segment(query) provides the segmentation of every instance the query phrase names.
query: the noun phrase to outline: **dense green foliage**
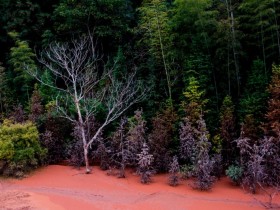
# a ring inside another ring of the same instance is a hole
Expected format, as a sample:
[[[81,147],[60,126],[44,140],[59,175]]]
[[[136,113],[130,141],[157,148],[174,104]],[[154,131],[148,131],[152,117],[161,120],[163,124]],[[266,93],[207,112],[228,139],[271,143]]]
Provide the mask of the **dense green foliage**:
[[[33,79],[25,70],[25,65],[27,65],[32,69],[36,68],[34,58],[35,60],[35,55],[32,51],[27,42],[19,40],[18,34],[15,32],[10,32],[9,34],[15,41],[15,46],[10,49],[10,52],[9,61],[8,61],[12,68],[11,72],[12,78],[10,85],[12,85],[15,92],[20,103],[23,103],[29,100],[29,96],[32,89],[32,79]]]
[[[213,185],[213,176],[219,176],[215,167],[220,166],[233,181],[255,188],[256,182],[273,185],[279,180],[280,116],[279,88],[280,36],[280,2],[273,0],[233,0],[229,1],[207,0],[50,0],[43,1],[33,0],[0,0],[0,123],[0,161],[5,161],[14,175],[16,169],[21,172],[38,165],[46,153],[41,147],[38,140],[48,149],[48,163],[56,163],[67,158],[75,165],[83,165],[84,161],[81,127],[84,131],[84,139],[89,138],[95,140],[88,145],[90,158],[95,157],[104,168],[118,167],[123,178],[126,165],[137,167],[143,182],[149,182],[154,169],[158,171],[171,171],[171,182],[176,186],[179,165],[185,165],[189,169],[188,174],[196,178],[195,188],[208,189]],[[145,89],[143,83],[150,92],[145,100],[131,106],[107,124],[106,113],[117,101],[107,96],[119,96],[120,101],[129,98],[127,94],[121,95],[127,77],[135,69],[139,90]],[[92,75],[74,79],[70,85],[71,75],[63,79],[69,69],[77,75]],[[41,81],[35,84],[35,79],[27,73],[27,69],[33,72],[38,71]],[[128,120],[122,125],[117,122],[121,114],[126,115]],[[108,68],[113,70],[113,74],[106,78]],[[265,148],[274,149],[268,154],[264,154]],[[15,124],[3,119],[14,119]],[[79,45],[83,39],[89,41]],[[27,118],[33,123],[25,123]],[[71,97],[78,93],[80,97]],[[120,83],[113,83],[116,78]],[[77,103],[84,108],[77,108]],[[91,54],[87,53],[91,47]]]
[[[1,169],[5,175],[22,176],[24,172],[28,171],[39,166],[42,162],[46,156],[47,150],[41,147],[39,141],[39,134],[37,129],[35,125],[30,122],[28,122],[21,124],[17,123],[13,123],[9,120],[5,120],[0,127],[0,160],[6,162],[5,168]]]

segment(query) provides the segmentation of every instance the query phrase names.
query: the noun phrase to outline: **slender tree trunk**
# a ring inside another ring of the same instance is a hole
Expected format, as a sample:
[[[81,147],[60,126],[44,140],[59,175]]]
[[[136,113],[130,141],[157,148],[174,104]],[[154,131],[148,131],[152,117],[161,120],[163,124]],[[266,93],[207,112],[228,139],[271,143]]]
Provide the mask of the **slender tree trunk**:
[[[217,111],[219,111],[219,98],[217,84],[215,72],[215,70],[212,65],[211,63],[213,73],[214,85],[215,88],[216,102],[217,103],[216,106]]]
[[[120,134],[121,144],[121,165],[119,177],[121,178],[125,178],[125,160],[124,156],[125,156],[124,152],[124,148],[123,135],[122,130]],[[121,129],[123,129],[122,126]]]
[[[172,94],[171,85],[170,76],[166,60],[166,57],[164,51],[164,47],[163,45],[161,32],[159,18],[157,12],[156,13],[157,27],[158,31],[160,46],[162,59],[163,61],[165,72],[167,80],[168,92],[170,101],[172,104]],[[156,8],[156,5],[155,6]]]
[[[89,174],[91,171],[89,163],[88,154],[88,149],[87,145],[84,145],[84,158],[85,160],[86,172],[84,173]]]
[[[86,138],[85,127],[84,127],[85,125],[82,116],[80,108],[80,105],[78,100],[75,96],[75,104],[78,115],[79,126],[79,130],[82,138],[84,151],[84,157],[86,170],[86,174],[90,173],[91,171],[89,163],[88,154],[88,146]]]
[[[232,42],[233,55],[234,57],[235,71],[237,83],[237,89],[238,97],[240,94],[240,81],[239,70],[238,53],[236,47],[236,35],[235,26],[235,22],[231,0],[228,3],[228,0],[226,0],[227,8],[228,12],[228,16],[230,19]]]
[[[268,81],[267,71],[266,64],[266,59],[265,46],[264,41],[263,28],[263,24],[261,24],[261,36],[262,48],[263,58],[264,66],[265,76],[265,80]],[[260,15],[260,20],[262,23],[262,18]]]
[[[205,34],[205,28],[201,21],[200,22],[201,26],[203,29],[203,33],[204,31],[203,35],[204,39],[208,54],[209,58],[209,60],[211,60],[211,68],[212,71],[211,71],[213,75],[214,85],[216,97],[216,102],[217,112],[219,109],[219,101],[218,92],[216,79],[215,70],[212,63],[212,59],[211,59],[210,58],[210,52],[208,44],[208,42],[207,38]],[[207,72],[211,78],[211,74],[207,68]]]
[[[279,55],[278,55],[280,58],[280,41],[279,28],[277,18],[276,8],[275,5],[275,1],[273,0],[273,4],[274,14],[274,18],[276,26],[276,33],[277,37],[278,51]]]
[[[227,56],[228,54],[227,59],[227,67],[228,81],[228,94],[231,95],[231,84],[230,77],[231,79],[230,72],[230,58],[229,54],[230,54],[229,46],[230,46],[228,42],[228,51]]]

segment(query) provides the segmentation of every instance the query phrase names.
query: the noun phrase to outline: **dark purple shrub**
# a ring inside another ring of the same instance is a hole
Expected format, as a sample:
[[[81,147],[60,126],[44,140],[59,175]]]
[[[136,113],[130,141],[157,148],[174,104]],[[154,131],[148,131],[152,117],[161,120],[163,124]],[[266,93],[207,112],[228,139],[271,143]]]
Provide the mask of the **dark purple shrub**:
[[[167,107],[157,114],[152,120],[152,130],[148,138],[149,139],[149,143],[154,159],[155,169],[158,171],[162,171],[167,172],[168,170],[170,161],[172,161],[171,152],[172,141],[175,135],[175,130],[174,125],[177,119],[177,116],[174,110],[171,106],[167,106]]]
[[[275,138],[273,137],[269,137],[265,136],[264,138],[260,140],[260,146],[259,151],[262,157],[263,157],[263,161],[264,169],[267,175],[264,180],[265,184],[269,185],[270,186],[280,186],[280,149]]]
[[[180,155],[183,160],[187,161],[192,164],[194,164],[197,155],[196,146],[196,140],[194,136],[194,129],[191,124],[188,118],[186,117],[180,127]]]
[[[40,139],[42,146],[43,146],[48,149],[48,157],[47,159],[48,163],[52,164],[56,164],[66,159],[67,157],[67,140],[69,143],[70,136],[69,134],[72,128],[71,124],[66,120],[62,118],[52,117],[53,116],[48,116],[45,121],[44,126],[45,131],[40,135]]]
[[[252,140],[249,138],[244,136],[243,128],[241,128],[241,133],[240,137],[236,140],[237,144],[238,149],[239,147],[240,153],[240,165],[242,169],[243,173],[242,176],[242,180],[241,182],[244,187],[249,189],[255,195],[258,185],[264,183],[264,181],[267,175],[265,170],[264,163],[264,156],[263,151],[265,151],[266,150],[262,149],[262,144],[260,145],[255,144],[257,143],[252,143]]]
[[[213,164],[212,168],[213,167],[211,174],[219,179],[220,179],[223,173],[223,162],[222,155],[220,154],[214,154],[211,158]]]
[[[168,176],[169,185],[173,186],[177,186],[179,182],[179,174],[178,176],[179,170],[179,165],[177,156],[174,156],[169,168],[169,178]]]
[[[142,110],[137,110],[132,118],[128,119],[128,133],[127,131],[125,142],[126,142],[124,146],[127,148],[127,153],[128,157],[130,153],[134,154],[130,157],[129,161],[129,165],[133,166],[137,166],[138,164],[138,159],[137,154],[139,154],[142,150],[143,143],[145,142],[146,136],[146,132],[147,128],[146,127],[146,121],[143,119],[142,114]]]
[[[13,111],[10,115],[9,117],[13,122],[17,123],[21,123],[25,122],[26,118],[26,117],[25,113],[21,104],[18,105],[13,107]]]
[[[138,155],[138,163],[137,174],[141,176],[140,177],[141,183],[146,184],[151,182],[151,177],[155,172],[153,168],[152,169],[153,157],[154,156],[149,153],[149,148],[147,144],[145,143],[144,142],[141,153],[139,154]]]
[[[41,116],[42,116],[44,112],[44,108],[42,104],[42,100],[39,91],[36,89],[35,88],[31,97],[30,108],[30,113],[28,117],[29,120],[33,122],[38,124]]]
[[[99,138],[99,139],[98,143],[97,148],[93,153],[95,159],[99,160],[100,167],[102,170],[106,170],[109,169],[110,165],[110,150],[108,146],[105,143],[103,138]]]
[[[127,118],[122,118],[119,126],[114,134],[112,140],[113,144],[113,150],[114,150],[113,154],[111,158],[113,160],[111,161],[118,169],[119,167],[119,172],[118,177],[123,178],[125,178],[125,169],[127,165],[133,165],[134,161],[132,161],[135,157],[135,150],[133,142],[126,138],[126,134],[125,130],[127,125]]]
[[[214,178],[211,174],[213,170],[213,167],[214,163],[211,159],[209,155],[211,144],[208,139],[208,131],[207,131],[205,122],[201,116],[197,123],[198,124],[198,128],[196,132],[197,137],[198,135],[198,140],[196,143],[196,147],[197,153],[195,165],[194,172],[196,179],[194,183],[194,188],[197,189],[204,190],[210,190],[214,182]]]

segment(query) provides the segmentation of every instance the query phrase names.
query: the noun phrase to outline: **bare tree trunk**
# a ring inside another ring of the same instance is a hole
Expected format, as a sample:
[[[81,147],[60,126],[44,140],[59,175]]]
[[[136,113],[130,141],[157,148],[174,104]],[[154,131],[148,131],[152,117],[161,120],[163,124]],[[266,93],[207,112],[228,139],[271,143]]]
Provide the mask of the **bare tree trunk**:
[[[87,142],[88,142],[86,134],[85,125],[81,111],[81,106],[80,101],[78,98],[77,85],[73,82],[74,100],[76,108],[76,109],[78,116],[78,121],[79,125],[78,125],[80,133],[82,138],[83,144],[84,154],[84,158],[86,170],[86,174],[90,173],[91,171],[89,163],[88,154],[88,147]]]
[[[91,172],[88,156],[88,148],[85,144],[84,147],[84,155],[86,170],[86,174],[89,174]]]
[[[276,30],[277,40],[278,50],[279,56],[280,58],[280,38],[279,31],[279,27],[277,19],[276,9],[275,5],[275,1],[273,0],[273,4],[274,14],[274,18],[276,26]]]
[[[237,87],[238,97],[240,94],[240,81],[239,70],[238,53],[236,47],[236,37],[235,26],[235,22],[231,0],[228,3],[228,0],[226,0],[227,8],[228,12],[228,16],[230,19],[232,42],[233,55],[234,57],[235,71],[237,83]]]
[[[219,111],[219,98],[217,84],[215,72],[215,70],[212,65],[211,63],[213,73],[214,85],[215,88],[216,102],[217,103],[216,106],[217,111]]]
[[[157,13],[156,11],[157,26],[159,38],[160,45],[162,58],[164,66],[167,82],[169,98],[172,106],[172,92],[170,75],[167,64],[166,59],[166,57],[164,51],[164,47],[163,45],[161,32],[159,18]],[[156,5],[155,6],[156,8]]]
[[[218,92],[216,79],[215,70],[212,63],[212,59],[211,61],[211,68],[213,76],[214,84],[216,99],[216,104],[217,102],[216,106],[218,112],[219,110],[219,101]],[[206,30],[205,32],[205,28],[201,21],[200,22],[201,26],[203,29],[203,33],[204,31],[203,35],[204,39],[208,54],[209,58],[210,61],[210,52],[208,43],[207,38],[205,34]],[[211,72],[210,74],[208,68],[207,70],[208,75],[209,73],[209,77],[211,77]]]
[[[263,60],[264,64],[265,78],[266,82],[268,79],[267,73],[266,62],[266,57],[265,48],[264,39],[263,30],[263,26],[261,23],[261,38],[262,46]],[[260,20],[262,23],[262,18],[260,15]]]
[[[91,171],[89,163],[88,154],[88,148],[86,136],[85,129],[84,125],[85,126],[82,116],[80,108],[79,100],[78,102],[77,98],[75,103],[76,105],[76,109],[78,114],[79,126],[79,130],[81,134],[83,143],[84,153],[84,157],[86,169],[86,173],[90,173]]]
[[[228,51],[227,56],[228,54],[227,61],[227,67],[228,81],[228,94],[231,95],[231,85],[230,76],[231,78],[230,73],[230,61],[229,50],[230,52],[229,47],[229,42],[228,44]]]
[[[121,157],[122,155],[121,160],[121,165],[119,177],[121,178],[125,178],[125,168],[126,162],[125,164],[125,159],[124,155],[125,157],[124,150],[124,144],[123,129],[125,128],[121,127],[122,131],[120,135],[121,143]],[[122,124],[121,126],[123,126]]]

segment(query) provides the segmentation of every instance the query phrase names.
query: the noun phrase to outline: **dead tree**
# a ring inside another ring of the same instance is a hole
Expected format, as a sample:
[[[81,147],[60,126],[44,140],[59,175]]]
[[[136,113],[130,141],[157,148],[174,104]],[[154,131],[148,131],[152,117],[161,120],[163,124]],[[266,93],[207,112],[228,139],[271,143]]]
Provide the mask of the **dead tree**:
[[[125,178],[125,169],[126,167],[130,162],[134,155],[131,149],[129,140],[127,142],[125,131],[125,127],[127,123],[127,118],[122,118],[116,132],[114,134],[112,139],[115,147],[115,148],[112,149],[115,150],[113,155],[112,156],[112,160],[119,168],[119,178]]]
[[[142,150],[140,154],[136,154],[138,155],[138,163],[137,174],[140,175],[141,183],[146,184],[151,182],[151,177],[155,172],[155,171],[152,167],[152,163],[154,159],[152,154],[149,153],[149,147],[145,142],[142,147]]]
[[[136,73],[135,69],[128,75],[123,75],[117,78],[114,73],[116,62],[109,68],[97,51],[92,36],[84,36],[67,43],[52,42],[39,56],[39,60],[46,68],[50,76],[46,78],[42,77],[43,73],[38,70],[33,71],[26,67],[27,71],[40,82],[45,85],[58,90],[56,97],[56,107],[61,116],[80,126],[79,127],[80,134],[83,144],[83,152],[86,168],[86,173],[90,173],[91,170],[89,165],[88,152],[92,143],[96,141],[106,126],[119,117],[134,104],[142,100],[146,95],[146,91],[140,83],[135,79]],[[104,107],[106,111],[105,118],[93,135],[87,136],[86,126],[89,120],[96,115],[100,106]],[[69,110],[69,107],[74,108],[71,114]]]
[[[168,176],[169,185],[173,186],[177,186],[179,182],[179,175],[178,175],[180,168],[178,161],[178,160],[177,156],[174,156],[172,161],[169,167],[169,178]]]

